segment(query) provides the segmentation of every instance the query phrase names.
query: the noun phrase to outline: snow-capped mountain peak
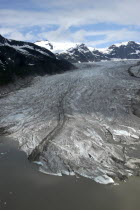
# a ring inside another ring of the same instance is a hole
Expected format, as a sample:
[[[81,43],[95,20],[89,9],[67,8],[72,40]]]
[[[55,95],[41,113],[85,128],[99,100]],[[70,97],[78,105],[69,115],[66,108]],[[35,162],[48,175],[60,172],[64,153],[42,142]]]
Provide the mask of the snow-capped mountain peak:
[[[125,42],[122,42],[111,45],[109,48],[116,47],[128,46],[133,45],[140,45],[140,43],[133,41],[129,41]]]
[[[110,47],[113,46],[117,47],[124,46],[128,45],[129,42],[119,42],[121,43],[117,43],[110,46]]]
[[[84,44],[83,43],[81,44],[77,44],[73,47],[67,50],[67,52],[71,52],[77,50],[77,51],[81,51],[81,52],[85,53],[90,51],[88,47]]]
[[[58,57],[68,60],[71,62],[75,63],[78,62],[89,62],[106,60],[117,59],[140,59],[140,43],[132,41],[127,41],[129,42],[125,42],[114,44],[107,48],[101,48],[97,49],[92,47],[88,47],[84,44],[79,44],[77,45],[73,48],[71,48],[65,52],[58,55]]]
[[[47,48],[49,50],[53,51],[53,44],[51,43],[47,40],[45,41],[39,41],[35,42],[35,44],[41,47]]]
[[[64,52],[71,48],[75,48],[78,43],[68,42],[51,42],[47,40],[45,41],[37,41],[33,44],[35,44],[39,46],[43,47],[53,52],[54,53],[59,53]]]
[[[99,48],[89,47],[82,43],[62,42],[49,42],[48,40],[46,41],[37,41],[35,44],[48,49],[57,55],[58,58],[65,59],[69,61],[74,63],[81,62],[89,62],[105,60],[116,59],[140,59],[140,43],[132,41],[123,42],[114,44],[107,48]]]

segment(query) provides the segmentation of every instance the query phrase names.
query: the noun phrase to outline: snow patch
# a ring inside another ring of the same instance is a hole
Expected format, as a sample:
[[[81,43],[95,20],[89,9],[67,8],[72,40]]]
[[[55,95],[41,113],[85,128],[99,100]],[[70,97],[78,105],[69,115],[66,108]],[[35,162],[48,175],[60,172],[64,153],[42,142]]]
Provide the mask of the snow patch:
[[[32,163],[39,165],[39,166],[43,166],[43,163],[40,161],[35,161]]]
[[[104,176],[99,176],[94,179],[95,181],[96,182],[102,184],[114,184],[114,180],[110,177],[106,175],[102,175]]]
[[[140,52],[140,50],[136,50],[135,52],[129,54],[139,54]]]
[[[45,170],[44,171],[41,167],[39,170],[39,171],[45,174],[49,175],[58,176],[62,176],[62,173],[57,173],[49,172]]]
[[[140,139],[138,138],[140,137],[134,134],[131,134],[131,133],[125,130],[114,130],[114,134],[120,136],[118,135],[128,136],[136,139]]]
[[[54,53],[59,53],[64,52],[71,48],[75,47],[77,43],[69,42],[56,42],[42,41],[38,41],[34,43],[37,45],[43,47],[53,52]],[[51,46],[50,48],[50,44],[54,47],[52,48]]]
[[[128,45],[128,42],[122,42],[120,43],[113,44],[117,47],[124,46],[126,46]]]

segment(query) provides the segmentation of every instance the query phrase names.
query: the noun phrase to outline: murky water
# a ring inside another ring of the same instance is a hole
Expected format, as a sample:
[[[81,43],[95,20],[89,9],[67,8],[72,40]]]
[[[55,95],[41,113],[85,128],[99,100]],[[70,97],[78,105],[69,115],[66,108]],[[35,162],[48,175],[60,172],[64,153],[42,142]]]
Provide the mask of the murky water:
[[[126,183],[122,182],[119,186],[105,185],[101,185],[94,182],[88,179],[72,177],[68,176],[58,177],[46,175],[38,172],[36,165],[29,163],[24,153],[17,150],[15,146],[1,138],[0,142],[0,209],[13,210],[80,210],[140,210],[140,178],[137,177],[129,179]]]

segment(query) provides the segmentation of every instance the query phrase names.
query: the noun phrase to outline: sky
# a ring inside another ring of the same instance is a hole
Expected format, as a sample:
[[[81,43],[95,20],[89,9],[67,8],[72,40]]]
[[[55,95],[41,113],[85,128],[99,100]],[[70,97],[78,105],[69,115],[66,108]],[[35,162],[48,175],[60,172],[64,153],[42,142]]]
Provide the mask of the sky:
[[[8,38],[18,40],[29,41],[34,42],[38,40],[48,40],[51,42],[59,42],[57,43],[65,42],[84,43],[88,46],[102,48],[109,46],[112,44],[125,41],[135,41],[140,42],[140,14],[139,10],[140,6],[140,0],[0,0],[0,34]]]

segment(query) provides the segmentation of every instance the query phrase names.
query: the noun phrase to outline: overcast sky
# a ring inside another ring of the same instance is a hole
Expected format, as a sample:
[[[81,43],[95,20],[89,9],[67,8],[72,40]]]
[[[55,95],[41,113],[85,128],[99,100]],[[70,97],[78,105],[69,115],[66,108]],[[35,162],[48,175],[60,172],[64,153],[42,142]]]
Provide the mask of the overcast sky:
[[[19,40],[23,40],[35,42],[37,40],[46,40],[58,42],[73,42],[77,43],[82,42],[89,46],[98,47],[105,47],[115,43],[132,40],[140,42],[140,0],[0,0],[0,34],[1,34],[8,38]]]

